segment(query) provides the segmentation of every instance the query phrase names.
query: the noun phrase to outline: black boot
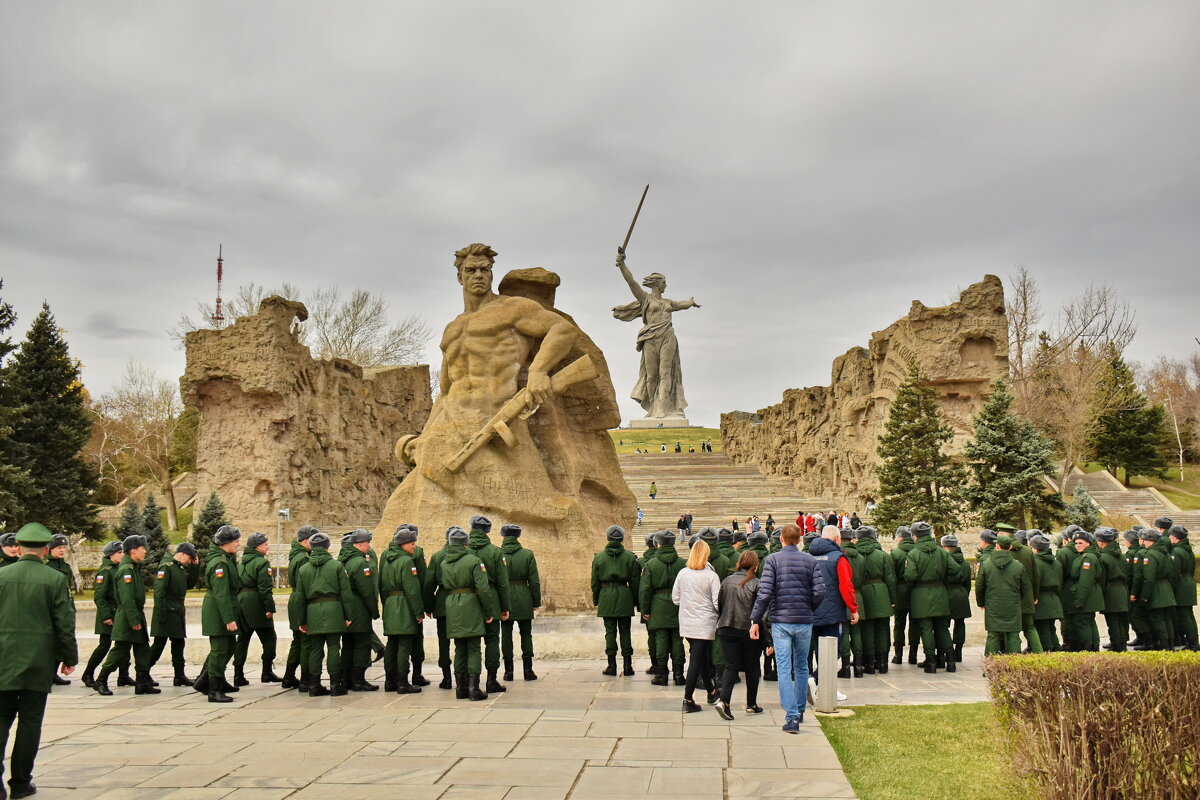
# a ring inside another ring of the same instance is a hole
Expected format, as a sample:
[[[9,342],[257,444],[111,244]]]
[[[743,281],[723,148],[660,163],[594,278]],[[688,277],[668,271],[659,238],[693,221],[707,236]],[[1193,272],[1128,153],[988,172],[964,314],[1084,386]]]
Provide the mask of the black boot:
[[[310,681],[308,689],[307,691],[310,697],[316,697],[327,696],[331,694],[331,690],[323,685],[319,679]]]
[[[947,665],[946,661],[947,661],[946,657],[947,655],[945,651],[937,651],[935,656],[936,662],[936,667],[939,669],[944,669]]]
[[[917,664],[917,645],[911,645],[908,649],[908,664],[913,665]]]
[[[533,657],[522,657],[523,667],[523,680],[528,681],[535,681],[539,678],[533,670]]]
[[[651,685],[661,686],[665,686],[669,685],[667,674],[667,670],[665,666],[656,667],[656,672],[651,681]]]
[[[635,674],[632,662],[632,655],[627,655],[623,657],[623,676],[631,676]]]
[[[281,688],[286,689],[290,689],[297,688],[298,684],[296,673],[298,665],[294,664],[290,664],[286,666],[285,673],[281,682]]]
[[[937,667],[937,660],[936,656],[933,656],[928,653],[924,653],[924,661],[917,666],[922,666],[926,673],[936,673]]]
[[[456,699],[468,699],[469,695],[469,690],[466,673],[455,673],[454,678]]]
[[[394,678],[395,683],[395,687],[394,691],[399,694],[414,694],[422,692],[421,688],[413,685],[409,683],[407,670]]]
[[[92,683],[91,688],[98,694],[102,696],[112,696],[113,693],[107,684],[110,672],[102,670]]]
[[[142,671],[137,673],[137,677],[135,683],[135,695],[156,694],[161,693],[161,690],[152,685],[148,671]]]
[[[891,663],[899,665],[903,663],[903,645],[896,645],[894,648],[894,655],[892,659]]]
[[[513,676],[514,660],[511,658],[504,658],[503,661],[504,669],[503,676],[503,680],[507,682],[513,682]],[[493,691],[490,688],[489,691]]]
[[[682,686],[686,684],[686,681],[683,666],[679,664],[674,664],[673,677],[674,685],[678,686]]]
[[[944,666],[947,673],[955,673],[957,669],[957,663],[952,652],[948,652],[939,660],[944,662]]]
[[[210,687],[210,680],[206,665],[202,666],[202,669],[194,683],[192,688],[197,692],[204,695],[208,695]]]
[[[450,669],[447,666],[442,668],[443,679],[439,684],[439,689],[448,690],[453,688],[452,678]]]
[[[58,666],[56,665],[55,671],[52,676],[53,685],[62,686],[70,685],[71,681],[61,676],[57,670]]]
[[[836,674],[839,679],[849,679],[851,675],[850,659],[849,655],[842,655],[840,661],[840,668]]]
[[[411,680],[411,684],[416,687],[430,686],[430,681],[422,675],[422,668],[420,664],[414,664],[413,667]]]
[[[385,679],[383,689],[386,692],[397,692],[399,688],[399,680],[394,667],[390,664],[385,664]],[[405,676],[407,679],[407,672]]]
[[[348,682],[343,672],[336,677],[331,677],[331,681],[330,696],[345,696],[348,692]]]
[[[853,678],[862,678],[864,674],[863,658],[862,654],[853,655]]]
[[[480,690],[480,675],[470,675],[469,693],[468,696],[471,701],[479,701],[488,699],[488,694]],[[493,682],[489,679],[489,685]],[[494,673],[495,671],[489,671]]]
[[[247,686],[250,684],[249,680],[245,677],[244,670],[244,665],[242,666],[235,666],[235,675],[234,684],[236,687]]]
[[[260,678],[260,682],[265,683],[281,683],[282,679],[274,673],[272,665],[268,663],[264,663]]]
[[[94,671],[90,669],[81,676],[81,681],[86,687],[91,688],[94,681]]]
[[[609,654],[607,657],[607,666],[602,670],[602,674],[608,676],[617,676],[616,654]]]
[[[235,693],[241,690],[239,687],[230,684],[222,675],[219,680],[216,682],[220,689],[226,693]]]
[[[489,668],[487,671],[488,676],[485,688],[487,693],[497,693],[506,691],[506,687],[501,684],[497,681],[497,669]],[[475,676],[475,686],[477,686],[479,678]],[[480,699],[472,697],[471,699]]]
[[[863,673],[871,675],[875,674],[876,670],[877,659],[873,653],[870,657],[864,657],[859,659],[857,663],[860,665],[860,673],[855,676],[861,678]]]
[[[207,694],[208,702],[213,703],[230,703],[234,700],[219,689],[211,688]]]
[[[176,667],[174,676],[173,685],[177,687],[192,687],[195,683],[188,678],[184,671],[184,667]]]
[[[651,656],[651,663],[650,667],[646,670],[644,674],[655,676],[657,675],[657,659]]]
[[[120,687],[130,687],[135,686],[135,681],[130,676],[129,672],[130,668],[129,664],[125,664],[120,667],[118,671],[117,686]]]
[[[953,660],[956,662],[962,662],[963,658],[963,644],[955,644],[953,651]]]
[[[301,667],[299,680],[297,682],[296,687],[299,692],[308,692],[313,684],[319,682],[313,680],[310,670],[306,667]]]
[[[876,672],[879,674],[887,674],[889,669],[889,661],[886,653],[877,655],[876,666]]]
[[[363,692],[368,691],[375,691],[379,689],[378,685],[368,683],[365,677],[366,667],[359,667],[354,674],[354,685],[351,687],[353,691]]]

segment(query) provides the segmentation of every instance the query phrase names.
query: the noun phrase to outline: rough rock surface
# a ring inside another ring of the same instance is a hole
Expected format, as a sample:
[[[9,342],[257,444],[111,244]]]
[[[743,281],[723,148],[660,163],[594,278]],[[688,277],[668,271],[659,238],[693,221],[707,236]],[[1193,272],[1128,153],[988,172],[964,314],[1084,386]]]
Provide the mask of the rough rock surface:
[[[293,332],[293,320],[308,318],[304,305],[274,295],[262,301],[259,312],[221,330],[198,330],[186,336],[187,366],[180,383],[185,402],[201,410],[197,445],[198,505],[215,489],[235,525],[274,532],[278,508],[291,509],[290,531],[303,524],[350,525],[374,519],[393,488],[408,469],[391,455],[396,437],[421,430],[432,406],[427,365],[365,370],[346,360],[315,360]]]
[[[471,516],[484,513],[493,521],[492,541],[499,545],[501,524],[516,523],[523,527],[521,542],[537,554],[542,582],[543,612],[564,612],[590,610],[590,556],[604,546],[603,533],[610,524],[621,524],[630,530],[636,518],[636,501],[621,472],[608,430],[621,424],[612,382],[601,350],[580,330],[572,350],[550,373],[586,354],[592,358],[600,377],[578,384],[539,408],[527,421],[514,423],[514,429],[525,442],[524,425],[535,448],[524,444],[510,449],[495,439],[451,477],[437,464],[419,463],[389,500],[375,534],[375,546],[386,546],[397,524],[408,522],[419,526],[422,546],[431,554],[442,546],[444,530],[454,524],[468,529]],[[510,270],[499,284],[499,294],[528,298],[575,324],[571,317],[553,307],[559,276],[544,269]],[[525,385],[523,370],[517,383]]]
[[[876,447],[892,399],[914,363],[927,372],[939,394],[939,406],[957,432],[952,447],[957,451],[971,435],[971,416],[980,408],[995,379],[1008,374],[1007,329],[1002,282],[994,275],[985,275],[984,280],[967,288],[955,304],[930,308],[915,300],[907,316],[872,336],[868,348],[855,347],[833,361],[831,385],[785,390],[782,402],[752,414],[735,410],[721,416],[724,452],[737,463],[755,463],[764,474],[790,477],[802,493],[833,497],[857,509],[878,493]]]

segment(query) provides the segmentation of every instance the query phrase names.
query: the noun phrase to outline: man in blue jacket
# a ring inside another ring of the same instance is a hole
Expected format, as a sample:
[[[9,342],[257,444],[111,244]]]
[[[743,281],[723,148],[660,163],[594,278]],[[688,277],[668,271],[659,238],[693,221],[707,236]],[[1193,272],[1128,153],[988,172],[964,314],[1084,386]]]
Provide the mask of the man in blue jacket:
[[[772,641],[775,651],[780,702],[785,714],[784,732],[797,734],[803,718],[808,671],[807,660],[815,609],[820,605],[826,590],[823,577],[813,557],[799,550],[800,530],[796,525],[785,525],[781,534],[782,550],[767,556],[751,616],[750,638],[758,640],[764,615],[770,612],[772,627]]]

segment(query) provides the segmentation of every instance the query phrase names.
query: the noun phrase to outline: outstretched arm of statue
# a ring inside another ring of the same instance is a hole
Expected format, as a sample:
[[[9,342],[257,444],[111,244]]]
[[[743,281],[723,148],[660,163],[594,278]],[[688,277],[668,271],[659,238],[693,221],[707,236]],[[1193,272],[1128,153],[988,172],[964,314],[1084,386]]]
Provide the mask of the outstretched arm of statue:
[[[616,259],[616,264],[636,300],[640,302],[644,301],[647,296],[647,292],[640,286],[627,267],[625,263],[626,255],[622,252],[618,252]]]
[[[693,296],[686,301],[681,301],[669,300],[670,306],[672,311],[676,311],[685,310],[691,308],[701,308],[700,304],[696,303]]]
[[[542,340],[538,351],[529,368],[527,385],[532,401],[538,404],[546,402],[553,396],[548,370],[567,356],[577,337],[577,329],[564,318],[539,306],[536,312],[522,315],[516,322],[516,327],[522,334]]]

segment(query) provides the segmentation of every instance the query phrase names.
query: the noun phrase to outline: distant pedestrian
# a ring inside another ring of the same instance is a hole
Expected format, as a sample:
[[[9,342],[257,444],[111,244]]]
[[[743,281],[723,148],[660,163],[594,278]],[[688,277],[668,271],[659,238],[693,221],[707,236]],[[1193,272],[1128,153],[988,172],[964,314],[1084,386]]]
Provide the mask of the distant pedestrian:
[[[652,481],[650,485],[649,494],[650,499],[653,500],[655,499],[658,492],[656,484],[657,483]]]
[[[667,448],[665,444],[665,442],[661,447],[661,452],[664,454],[668,453],[667,452]]]
[[[637,520],[636,524],[639,526],[641,525],[644,519],[644,512],[639,505],[637,508]]]

